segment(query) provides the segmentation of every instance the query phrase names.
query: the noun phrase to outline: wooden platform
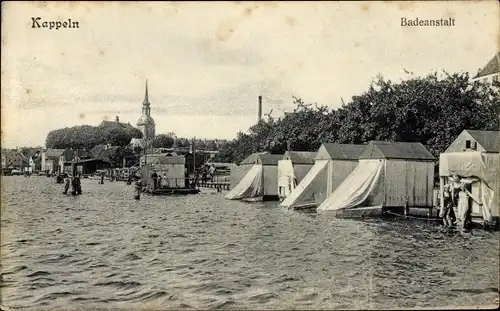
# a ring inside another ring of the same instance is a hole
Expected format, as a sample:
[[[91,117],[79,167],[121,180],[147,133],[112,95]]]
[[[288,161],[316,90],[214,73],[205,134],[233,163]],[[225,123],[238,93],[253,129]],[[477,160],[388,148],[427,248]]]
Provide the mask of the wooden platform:
[[[198,182],[197,186],[203,188],[219,188],[223,190],[229,190],[230,186],[230,183],[228,182]]]
[[[317,206],[318,207],[316,203],[307,203],[299,205],[298,205],[291,207],[284,207],[290,210],[295,210],[299,211],[304,210],[316,210]]]
[[[184,195],[197,194],[201,191],[199,189],[189,188],[158,188],[160,189],[148,190],[145,193],[153,195]]]

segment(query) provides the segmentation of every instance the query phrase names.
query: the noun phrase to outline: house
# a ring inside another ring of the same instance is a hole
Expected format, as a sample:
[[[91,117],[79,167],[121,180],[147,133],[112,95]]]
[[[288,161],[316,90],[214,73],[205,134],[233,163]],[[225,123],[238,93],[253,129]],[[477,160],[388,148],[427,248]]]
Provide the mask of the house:
[[[92,152],[87,150],[83,148],[77,149],[68,149],[64,150],[60,157],[59,162],[65,173],[71,174],[73,165],[75,163],[75,168],[77,173],[86,174],[93,174],[96,170],[101,169],[109,168],[111,166],[109,162],[101,159],[97,159],[93,157]]]
[[[277,177],[277,169],[278,161],[283,158],[283,154],[270,154],[266,152],[264,153],[255,153],[250,155],[237,166],[234,166],[231,170],[231,190],[225,197],[226,199],[237,200],[278,200]]]
[[[500,135],[500,131],[493,131],[471,130],[465,129],[456,138],[444,152],[444,153],[461,152],[467,151],[490,152],[498,153],[500,147],[498,139]]]
[[[103,160],[105,162],[110,163],[114,167],[127,167],[139,165],[140,156],[135,152],[129,148],[125,148],[121,146],[101,145],[96,145],[91,151],[92,158]]]
[[[51,174],[53,174],[61,171],[61,167],[59,166],[60,158],[63,153],[66,150],[62,149],[47,149],[41,151],[41,170]]]
[[[5,160],[5,166],[6,168],[18,170],[22,172],[28,172],[29,170],[29,158],[28,158],[19,150],[11,150],[4,152]]]
[[[312,167],[314,164],[314,159],[317,152],[308,152],[286,151],[282,160],[278,160],[278,192],[280,199],[286,198],[296,187],[303,179]]]
[[[41,169],[41,150],[37,149],[32,149],[34,150],[28,150],[24,155],[28,162],[28,171],[31,172],[39,172]]]
[[[71,174],[71,163],[74,159],[78,159],[74,156],[76,155],[75,151],[71,149],[65,149],[59,157],[58,166],[61,172],[65,172],[66,173]]]
[[[449,181],[450,176],[456,174],[463,178],[477,178],[478,182],[471,183],[468,190],[484,204],[480,206],[472,200],[471,211],[473,221],[482,222],[485,220],[496,222],[498,226],[500,199],[499,201],[500,187],[500,182],[499,178],[500,170],[500,131],[488,131],[464,130],[451,144],[444,153],[440,154],[439,165],[440,187],[440,208],[443,208],[444,197],[443,188]]]
[[[379,215],[387,211],[399,213],[413,213],[418,214],[424,208],[425,213],[430,212],[433,206],[434,166],[435,159],[432,155],[421,143],[400,142],[371,141],[359,158],[359,164],[352,172],[317,209],[318,212],[333,212],[336,216],[347,217],[365,217],[373,215]]]
[[[93,174],[98,170],[101,170],[111,168],[111,163],[105,161],[100,159],[93,158],[89,158],[87,159],[80,159],[76,164],[76,169],[78,173],[84,174],[88,175]],[[67,166],[64,167],[68,167],[68,171],[70,171],[71,164]]]
[[[99,125],[99,127],[115,126],[117,125],[121,128],[125,130],[138,130],[133,126],[132,126],[130,122],[125,123],[120,121],[118,116],[116,116],[115,119],[115,121],[102,121]]]
[[[330,195],[357,166],[359,157],[365,149],[366,145],[343,144],[331,143],[324,143],[318,150],[315,157],[315,162],[313,166],[296,188],[280,205],[291,209],[308,207],[317,207]]]
[[[470,80],[472,81],[481,81],[489,83],[495,82],[499,82],[500,74],[500,52],[497,52],[493,58],[487,63],[485,67],[482,68],[475,77]]]
[[[103,145],[96,145],[91,151],[92,157],[109,163],[114,163],[115,158],[120,148],[119,146]]]
[[[147,145],[147,143],[145,139],[141,138],[132,138],[129,145],[134,149],[132,150],[139,150],[141,151],[146,149]],[[152,145],[150,141],[148,145]]]

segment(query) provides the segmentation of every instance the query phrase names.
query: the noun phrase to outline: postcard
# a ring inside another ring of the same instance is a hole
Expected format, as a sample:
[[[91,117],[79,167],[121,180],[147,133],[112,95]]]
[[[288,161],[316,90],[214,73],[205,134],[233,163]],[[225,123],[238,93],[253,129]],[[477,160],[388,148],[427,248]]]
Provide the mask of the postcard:
[[[5,310],[29,310],[314,309],[436,309],[499,308],[500,86],[500,6],[498,1],[378,1],[158,2],[154,1],[110,2],[7,1],[2,3],[1,114],[2,174],[1,178],[0,309]]]

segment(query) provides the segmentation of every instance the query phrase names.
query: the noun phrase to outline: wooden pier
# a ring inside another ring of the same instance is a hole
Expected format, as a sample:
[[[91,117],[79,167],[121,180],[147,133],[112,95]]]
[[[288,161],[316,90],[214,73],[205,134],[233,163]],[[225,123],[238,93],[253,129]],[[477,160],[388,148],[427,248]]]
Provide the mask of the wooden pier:
[[[199,181],[197,184],[198,187],[203,188],[213,188],[217,189],[218,188],[222,190],[229,190],[230,186],[230,182],[208,182],[210,181],[205,182]]]

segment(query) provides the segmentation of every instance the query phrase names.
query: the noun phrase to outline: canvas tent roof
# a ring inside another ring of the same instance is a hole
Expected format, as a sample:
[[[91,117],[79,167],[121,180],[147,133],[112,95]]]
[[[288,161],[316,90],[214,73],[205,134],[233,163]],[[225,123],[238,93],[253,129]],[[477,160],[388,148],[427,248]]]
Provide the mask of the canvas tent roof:
[[[323,143],[318,152],[315,159],[324,159],[320,151],[324,148],[328,154],[331,159],[348,160],[358,160],[359,156],[362,154],[366,147],[365,145],[344,144],[332,143]]]
[[[411,160],[432,161],[436,160],[434,156],[420,143],[416,142],[395,142],[375,141],[371,141],[367,146],[365,150],[358,159],[396,159]]]
[[[500,131],[493,131],[471,130],[464,130],[466,131],[488,152],[499,152],[500,146],[499,138],[500,136]]]
[[[283,159],[289,159],[295,164],[314,164],[314,159],[316,155],[316,152],[312,152],[292,151],[286,151],[283,157]]]
[[[273,165],[277,165],[279,160],[283,160],[283,155],[278,154],[260,153],[253,153],[241,162],[242,166],[244,164],[252,164]]]

